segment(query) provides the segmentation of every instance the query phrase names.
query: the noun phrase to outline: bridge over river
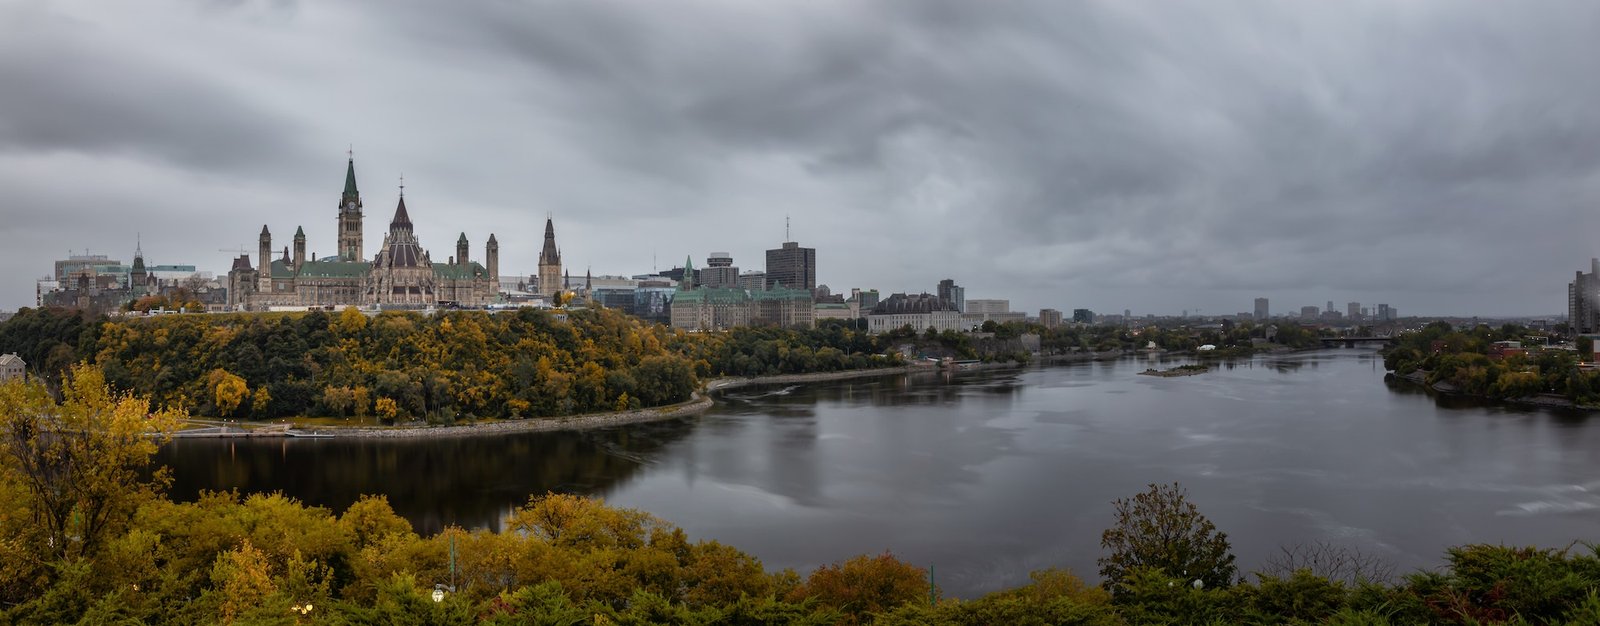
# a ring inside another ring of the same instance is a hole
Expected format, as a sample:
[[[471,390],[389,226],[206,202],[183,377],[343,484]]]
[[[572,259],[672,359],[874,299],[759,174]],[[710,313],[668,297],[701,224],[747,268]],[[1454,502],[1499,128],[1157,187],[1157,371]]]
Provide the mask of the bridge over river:
[[[1324,347],[1335,347],[1341,344],[1345,347],[1354,347],[1359,344],[1391,343],[1397,340],[1393,337],[1379,336],[1359,336],[1357,337],[1331,337],[1319,338]]]

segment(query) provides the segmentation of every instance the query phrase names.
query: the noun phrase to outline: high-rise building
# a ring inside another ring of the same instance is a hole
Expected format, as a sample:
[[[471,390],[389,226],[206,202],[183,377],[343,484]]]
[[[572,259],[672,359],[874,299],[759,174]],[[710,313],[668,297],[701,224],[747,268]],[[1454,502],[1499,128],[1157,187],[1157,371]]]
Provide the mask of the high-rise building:
[[[698,271],[698,276],[701,286],[709,288],[739,288],[739,268],[733,265],[733,260],[730,254],[726,252],[712,252],[707,260],[707,266]]]
[[[768,289],[777,288],[812,290],[816,288],[816,250],[812,248],[801,248],[797,242],[784,242],[779,249],[770,249],[766,251],[766,285]]]
[[[850,300],[855,302],[859,312],[863,316],[877,305],[880,301],[880,294],[876,289],[864,290],[857,288],[852,288],[851,293]]]
[[[1090,324],[1094,323],[1094,313],[1088,309],[1079,308],[1073,310],[1073,320],[1075,323]]]
[[[1049,308],[1045,308],[1040,310],[1039,318],[1040,324],[1048,328],[1054,328],[1062,324],[1063,317],[1062,312],[1058,310]]]
[[[1349,320],[1354,321],[1359,321],[1361,318],[1361,308],[1359,302],[1348,302],[1346,309],[1346,315]]]
[[[1317,306],[1303,306],[1301,309],[1301,318],[1304,320],[1316,320],[1320,312]]]
[[[1378,321],[1390,321],[1394,319],[1394,313],[1388,304],[1382,303],[1377,305],[1377,310],[1376,317]]]
[[[1600,333],[1600,259],[1591,259],[1591,270],[1588,274],[1577,270],[1574,281],[1568,284],[1568,322],[1572,333],[1577,334]]]
[[[1254,316],[1257,321],[1263,321],[1268,319],[1270,313],[1269,308],[1269,303],[1267,298],[1256,298],[1254,301]]]
[[[943,299],[952,305],[957,312],[965,312],[965,303],[964,288],[956,285],[953,279],[947,278],[939,282],[937,288],[937,296]]]
[[[1334,301],[1330,300],[1326,302],[1326,307],[1322,310],[1330,313],[1336,311]]]

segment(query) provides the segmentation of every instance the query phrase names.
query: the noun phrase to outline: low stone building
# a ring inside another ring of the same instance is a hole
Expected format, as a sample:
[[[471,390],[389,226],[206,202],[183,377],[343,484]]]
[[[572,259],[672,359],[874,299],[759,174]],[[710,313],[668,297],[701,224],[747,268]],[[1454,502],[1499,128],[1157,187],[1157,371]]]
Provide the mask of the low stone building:
[[[0,355],[0,382],[5,382],[13,380],[26,380],[26,363],[21,357],[14,353]]]

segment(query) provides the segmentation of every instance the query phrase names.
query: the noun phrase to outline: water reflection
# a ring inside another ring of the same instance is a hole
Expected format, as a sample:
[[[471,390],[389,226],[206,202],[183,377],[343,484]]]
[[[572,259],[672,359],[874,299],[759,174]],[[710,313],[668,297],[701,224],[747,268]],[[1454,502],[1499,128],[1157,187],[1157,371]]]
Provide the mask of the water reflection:
[[[419,532],[436,532],[447,525],[497,528],[511,508],[525,502],[530,495],[552,491],[590,494],[610,489],[634,477],[658,450],[687,435],[693,427],[692,419],[578,433],[529,433],[492,437],[452,437],[436,439],[342,439],[300,440],[280,439],[176,440],[158,452],[157,461],[173,468],[173,498],[192,501],[201,490],[238,490],[242,493],[281,491],[306,503],[341,511],[363,494],[385,494],[396,511],[410,520]]]

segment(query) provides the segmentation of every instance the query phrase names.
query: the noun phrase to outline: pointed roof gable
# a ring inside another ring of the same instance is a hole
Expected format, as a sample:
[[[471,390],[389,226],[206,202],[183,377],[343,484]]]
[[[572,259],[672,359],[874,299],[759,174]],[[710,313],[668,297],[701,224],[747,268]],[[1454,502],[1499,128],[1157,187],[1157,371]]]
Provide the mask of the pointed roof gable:
[[[303,231],[303,227],[297,226],[297,230],[294,236],[296,240],[297,239],[302,240],[306,237]]]
[[[353,157],[348,161],[347,174],[343,194],[346,196],[359,196],[353,166]]]
[[[459,237],[457,243],[459,245],[464,245],[469,243],[467,238],[464,232],[462,232]]]
[[[392,230],[403,227],[406,231],[412,229],[412,223],[409,218],[405,205],[403,195],[399,200],[395,214],[390,225]]]
[[[553,219],[547,217],[547,221],[545,229],[544,243],[539,260],[539,265],[560,265],[560,255],[555,243],[555,238],[553,226]]]

